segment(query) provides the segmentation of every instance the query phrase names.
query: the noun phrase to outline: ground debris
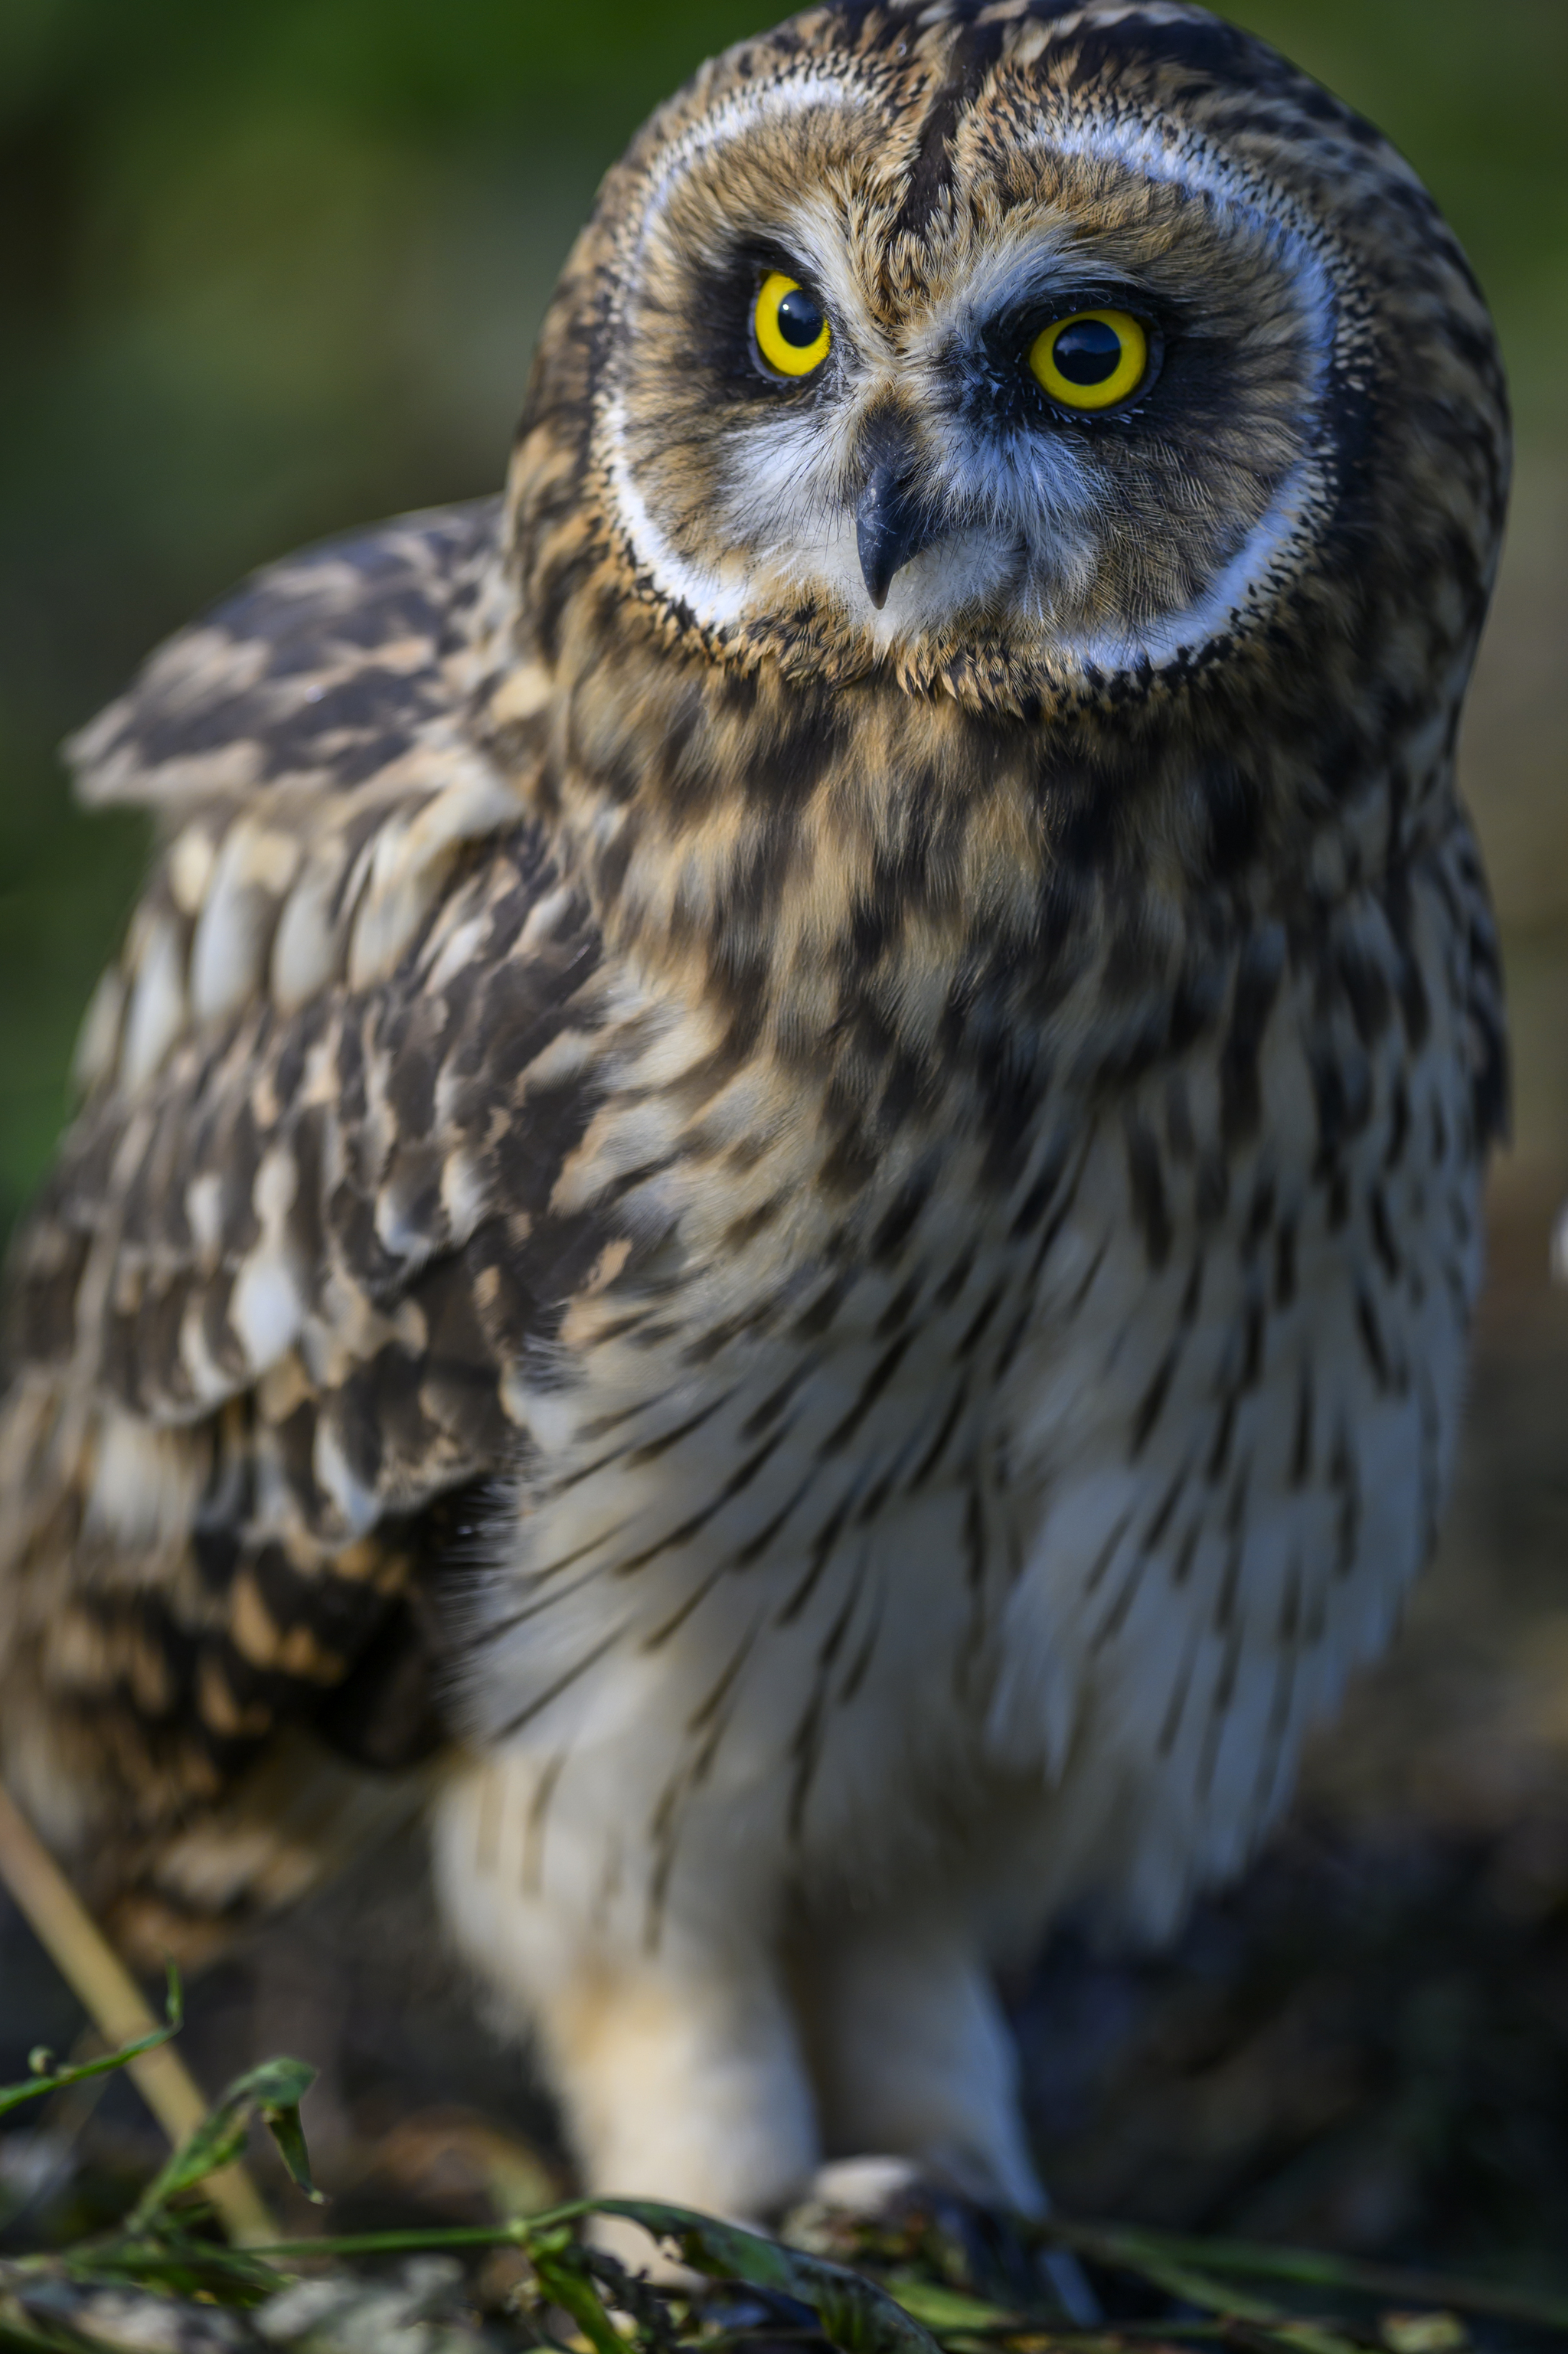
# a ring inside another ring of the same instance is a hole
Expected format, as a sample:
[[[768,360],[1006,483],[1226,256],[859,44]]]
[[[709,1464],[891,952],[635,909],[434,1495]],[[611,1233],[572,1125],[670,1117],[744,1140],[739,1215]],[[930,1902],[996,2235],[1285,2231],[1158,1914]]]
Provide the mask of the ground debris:
[[[119,2354],[470,2354],[487,2343],[474,2318],[461,2308],[462,2268],[454,2259],[430,2256],[410,2260],[393,2276],[367,2277],[344,2270],[292,2282],[247,2311],[134,2284],[82,2278],[59,2262],[0,2264],[0,2334],[26,2343],[50,2346],[65,2341]]]

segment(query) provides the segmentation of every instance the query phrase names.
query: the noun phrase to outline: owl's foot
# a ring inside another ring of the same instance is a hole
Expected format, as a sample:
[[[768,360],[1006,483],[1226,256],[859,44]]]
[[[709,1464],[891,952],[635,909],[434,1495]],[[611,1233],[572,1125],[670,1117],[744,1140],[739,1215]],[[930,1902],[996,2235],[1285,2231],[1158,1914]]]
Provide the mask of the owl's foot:
[[[852,2264],[867,2255],[916,2254],[933,2231],[956,2246],[976,2289],[1001,2300],[1037,2301],[1042,2290],[1077,2326],[1093,2327],[1104,2319],[1098,2300],[1075,2256],[1067,2249],[1042,2247],[1027,2230],[1029,2220],[933,2179],[932,2171],[903,2157],[868,2155],[831,2161],[817,2169],[807,2198],[784,2218],[779,2233],[789,2243]]]
[[[614,2259],[633,2280],[644,2280],[659,2289],[696,2294],[707,2285],[704,2278],[674,2256],[639,2224],[620,2216],[598,2215],[588,2218],[584,2233],[591,2247]]]

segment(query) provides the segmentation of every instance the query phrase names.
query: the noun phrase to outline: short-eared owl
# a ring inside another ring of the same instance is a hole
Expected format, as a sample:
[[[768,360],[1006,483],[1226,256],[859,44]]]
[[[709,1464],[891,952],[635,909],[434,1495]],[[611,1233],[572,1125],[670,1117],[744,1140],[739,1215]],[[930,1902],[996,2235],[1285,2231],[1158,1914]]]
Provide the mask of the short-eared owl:
[[[1071,1905],[1151,1935],[1245,1857],[1284,1802],[1304,1732],[1386,1637],[1443,1502],[1480,1258],[1479,1182],[1505,1095],[1497,948],[1453,752],[1506,498],[1506,399],[1487,311],[1455,240],[1411,170],[1368,125],[1258,43],[1180,0],[838,0],[706,65],[611,172],[548,313],[503,502],[406,520],[280,564],[169,646],[73,748],[87,797],[156,811],[157,865],[83,1033],[83,1106],[14,1260],[0,1455],[0,1743],[6,1782],[119,1919],[154,1946],[292,1892],[396,1807],[428,1802],[445,1929],[510,2019],[536,2033],[589,2181],[768,2217],[835,2153],[886,2152],[1021,2209],[1038,2200],[989,1966]]]

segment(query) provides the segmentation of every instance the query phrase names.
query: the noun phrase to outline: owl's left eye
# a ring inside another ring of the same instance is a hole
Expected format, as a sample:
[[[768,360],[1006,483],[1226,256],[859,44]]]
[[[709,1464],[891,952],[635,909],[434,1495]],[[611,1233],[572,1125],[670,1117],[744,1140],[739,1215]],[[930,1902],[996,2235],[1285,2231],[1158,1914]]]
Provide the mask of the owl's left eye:
[[[752,323],[758,349],[766,364],[779,374],[797,379],[813,374],[827,357],[832,340],[830,325],[819,303],[798,281],[777,270],[766,277],[756,299]]]
[[[1059,406],[1085,413],[1104,410],[1128,398],[1140,387],[1149,371],[1150,338],[1141,323],[1130,313],[1115,308],[1079,313],[1052,323],[1036,336],[1028,352],[1029,367],[1041,387]]]

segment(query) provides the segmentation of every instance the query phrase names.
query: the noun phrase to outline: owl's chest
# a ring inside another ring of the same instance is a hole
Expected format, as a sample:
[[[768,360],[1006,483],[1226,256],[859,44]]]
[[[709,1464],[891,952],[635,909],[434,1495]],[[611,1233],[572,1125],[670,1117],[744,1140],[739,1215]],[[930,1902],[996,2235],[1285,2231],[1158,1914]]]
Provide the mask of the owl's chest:
[[[1054,1787],[1055,1870],[1115,1881],[1118,1901],[1151,1922],[1178,1905],[1192,1876],[1232,1861],[1279,1800],[1304,1725],[1330,1702],[1351,1659],[1375,1648],[1426,1545],[1447,1471],[1478,1246],[1461,1002],[1435,966],[1426,1033],[1417,1045],[1394,1023],[1369,1044],[1308,977],[1279,992],[1254,1044],[1242,1120],[1222,1041],[1200,1045],[1118,1090],[1050,1095],[1005,1189],[987,1180],[986,1140],[961,1129],[899,1149],[849,1207],[824,1184],[809,1108],[780,1118],[776,1079],[684,1150],[640,1091],[623,1133],[609,1113],[588,1158],[662,1169],[658,1244],[575,1302],[561,1335],[567,1363],[525,1403],[537,1458],[492,1605],[480,1699],[493,1735],[618,1757],[662,1819],[717,1801],[823,1855],[886,1845],[890,1828],[997,1779]]]
[[[1283,1004],[1256,1059],[1257,1110],[1246,1135],[1226,1142],[1223,1073],[1194,1060],[1121,1105],[1098,1126],[1074,1210],[1043,1267],[1027,1344],[997,1404],[1012,1460],[1033,1489],[1022,1560],[1003,1608],[985,1734],[988,1756],[1027,1774],[1043,1763],[1054,1785],[1048,1879],[1057,1894],[1091,1898],[1143,1933],[1166,1933],[1197,1886],[1234,1872],[1289,1794],[1304,1734],[1334,1709],[1352,1668],[1378,1653],[1432,1544],[1453,1466],[1471,1311],[1481,1274],[1480,1152],[1473,1110],[1473,1055],[1463,999],[1434,969],[1427,1028],[1416,1042],[1395,1024],[1368,1049],[1347,1005],[1341,1024],[1325,1021],[1320,992]]]

